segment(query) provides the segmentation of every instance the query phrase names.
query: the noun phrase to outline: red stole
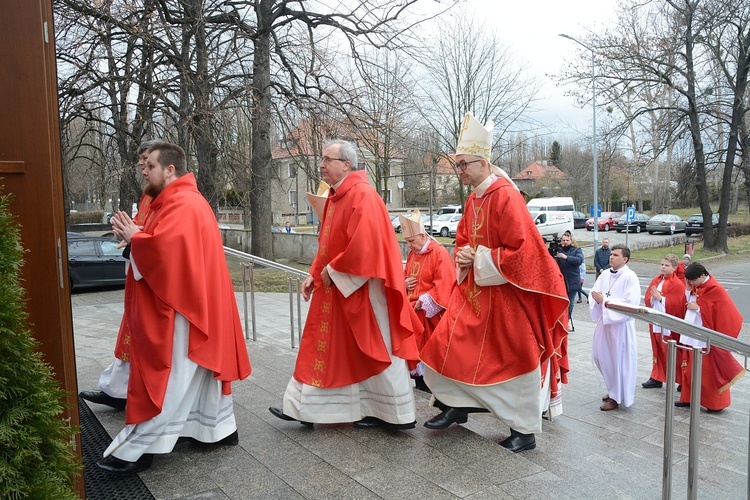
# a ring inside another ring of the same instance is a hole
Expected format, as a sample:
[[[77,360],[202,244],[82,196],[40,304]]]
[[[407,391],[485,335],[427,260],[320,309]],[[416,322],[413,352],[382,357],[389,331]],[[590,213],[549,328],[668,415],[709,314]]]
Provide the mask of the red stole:
[[[126,314],[123,314],[116,342],[115,351],[115,357],[123,361],[130,362],[130,353],[131,333]],[[150,204],[153,199],[150,195],[143,194],[140,200],[137,213],[133,220],[137,225],[142,226],[150,213]],[[134,279],[132,270],[129,265],[126,276],[125,291],[125,297],[124,302],[127,303],[130,299],[127,297],[133,293]]]
[[[368,278],[376,278],[383,281],[387,306],[393,355],[406,360],[417,360],[418,356],[414,335],[422,332],[420,322],[406,297],[400,250],[385,206],[375,190],[368,183],[365,170],[351,172],[326,202],[318,240],[319,248],[310,271],[314,281],[314,290],[295,367],[294,378],[302,383],[323,388],[341,387],[360,382],[380,373],[390,365],[391,360],[373,311],[370,300],[368,282],[346,298],[335,286],[327,288],[322,284],[321,273],[326,264],[341,273]]]

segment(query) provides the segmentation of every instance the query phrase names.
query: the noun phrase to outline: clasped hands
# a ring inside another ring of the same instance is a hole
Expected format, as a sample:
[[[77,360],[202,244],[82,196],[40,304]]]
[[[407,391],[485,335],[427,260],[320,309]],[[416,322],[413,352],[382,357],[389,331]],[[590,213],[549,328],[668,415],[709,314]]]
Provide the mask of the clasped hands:
[[[119,211],[113,215],[111,219],[111,223],[113,232],[126,243],[130,243],[132,236],[143,229],[143,226],[138,226],[125,211]]]

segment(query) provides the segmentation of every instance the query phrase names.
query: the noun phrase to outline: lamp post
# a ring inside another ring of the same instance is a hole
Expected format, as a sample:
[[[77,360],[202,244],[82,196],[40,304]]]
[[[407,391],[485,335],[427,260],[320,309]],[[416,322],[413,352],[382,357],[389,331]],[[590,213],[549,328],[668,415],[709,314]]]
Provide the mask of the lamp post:
[[[559,36],[575,42],[591,52],[591,71],[592,87],[593,131],[593,199],[594,209],[593,213],[594,223],[593,233],[594,245],[594,250],[598,249],[598,176],[597,153],[596,113],[596,85],[595,62],[595,54],[594,49],[575,38],[566,34],[559,34]]]

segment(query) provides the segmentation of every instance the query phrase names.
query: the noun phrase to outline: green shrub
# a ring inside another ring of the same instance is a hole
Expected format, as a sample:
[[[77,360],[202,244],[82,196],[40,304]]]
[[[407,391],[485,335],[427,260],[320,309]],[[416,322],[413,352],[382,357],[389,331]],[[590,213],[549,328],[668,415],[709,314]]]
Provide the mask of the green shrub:
[[[102,223],[104,219],[104,211],[97,211],[75,212],[70,213],[70,224],[98,223]]]
[[[24,310],[25,300],[20,275],[23,259],[19,230],[8,209],[9,196],[0,194],[0,499],[74,499],[78,497],[72,486],[74,475],[79,465],[72,450],[73,428],[61,418],[65,394],[53,377],[51,367],[44,363],[27,324],[28,316]]]
[[[734,222],[728,229],[728,237],[736,237],[750,234],[750,224],[741,222]]]

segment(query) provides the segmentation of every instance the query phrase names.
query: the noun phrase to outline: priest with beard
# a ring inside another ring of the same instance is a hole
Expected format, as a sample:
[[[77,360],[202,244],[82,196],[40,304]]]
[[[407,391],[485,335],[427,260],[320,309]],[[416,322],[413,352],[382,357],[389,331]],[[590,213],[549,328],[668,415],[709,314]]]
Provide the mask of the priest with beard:
[[[128,384],[125,428],[117,434],[97,464],[99,468],[116,475],[133,474],[150,468],[154,454],[170,453],[179,440],[198,444],[237,445],[239,440],[231,393],[231,382],[246,378],[251,370],[231,279],[228,271],[219,229],[212,209],[198,190],[194,174],[188,173],[185,152],[176,144],[158,143],[152,146],[142,171],[147,183],[145,194],[152,197],[150,212],[141,229],[125,212],[118,212],[112,219],[113,232],[130,244],[130,262],[135,281],[132,292],[126,299],[125,309],[131,333],[131,364]]]

